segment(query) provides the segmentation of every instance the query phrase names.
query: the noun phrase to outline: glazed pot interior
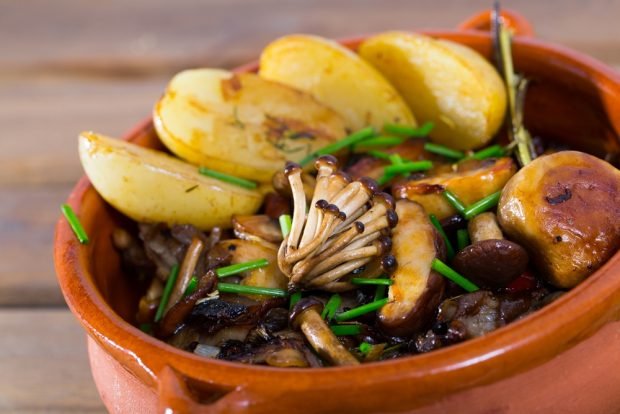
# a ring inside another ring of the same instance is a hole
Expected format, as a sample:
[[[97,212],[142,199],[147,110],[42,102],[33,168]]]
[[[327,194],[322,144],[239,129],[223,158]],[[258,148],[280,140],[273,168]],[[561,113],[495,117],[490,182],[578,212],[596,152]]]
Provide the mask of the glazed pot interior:
[[[254,382],[258,390],[261,382],[276,375],[293,390],[311,381],[328,388],[331,380],[320,372],[340,370],[347,379],[358,378],[362,370],[375,377],[375,383],[383,381],[382,387],[375,385],[377,393],[386,392],[406,375],[414,379],[427,378],[408,396],[401,396],[403,408],[411,398],[419,398],[420,404],[444,393],[490,382],[543,362],[585,337],[616,316],[618,305],[612,308],[602,302],[595,304],[597,294],[607,288],[606,302],[620,298],[620,283],[615,283],[613,293],[610,278],[618,272],[603,269],[554,304],[522,320],[483,337],[428,354],[372,364],[357,368],[331,368],[311,370],[281,370],[263,367],[249,367],[226,362],[201,359],[155,340],[128,326],[120,326],[113,317],[100,319],[89,312],[96,308],[106,315],[110,309],[128,323],[134,324],[138,302],[146,287],[121,268],[119,255],[112,245],[112,230],[118,226],[133,231],[136,225],[104,203],[92,186],[75,191],[85,227],[92,240],[89,245],[78,247],[75,275],[86,286],[78,292],[88,292],[92,286],[104,303],[93,297],[76,298],[60,274],[61,285],[70,305],[90,333],[101,342],[109,341],[135,355],[147,348],[158,353],[150,367],[165,366],[167,357],[181,371],[193,371],[188,385],[218,393],[232,388],[241,381]],[[612,110],[620,105],[620,81],[617,75],[594,60],[529,39],[516,39],[514,53],[517,70],[532,80],[525,106],[525,124],[532,134],[555,141],[617,163],[620,150],[620,112]],[[487,33],[443,32],[430,34],[470,46],[490,59],[491,41]],[[520,334],[529,330],[521,328],[528,324],[532,325],[532,341],[543,341],[547,346],[544,353],[531,356],[531,348],[523,347],[508,335],[518,325]],[[137,144],[162,149],[151,123],[147,122],[126,137]],[[502,358],[509,353],[514,360],[506,363],[501,368],[489,369],[492,358]],[[470,372],[460,384],[449,381],[455,371],[466,369]],[[562,316],[570,305],[575,324],[581,331],[571,333],[567,316]],[[141,363],[131,363],[129,369],[139,377],[150,378],[139,370]],[[293,383],[285,382],[302,371],[308,374],[306,378]],[[354,39],[343,43],[355,50],[361,39]],[[577,316],[576,299],[588,304]],[[495,348],[511,341],[515,344],[494,354]],[[549,319],[561,321],[559,327],[547,327]],[[618,267],[620,263],[618,252],[610,261]],[[383,403],[379,394],[375,400],[365,407]],[[239,70],[256,70],[256,65],[250,64]],[[301,398],[292,390],[286,399]],[[214,391],[209,384],[218,382],[222,384]],[[343,390],[341,394],[344,399],[350,390]],[[552,334],[556,336],[561,343],[555,343]],[[243,376],[253,372],[254,378]],[[440,378],[440,370],[446,374]]]

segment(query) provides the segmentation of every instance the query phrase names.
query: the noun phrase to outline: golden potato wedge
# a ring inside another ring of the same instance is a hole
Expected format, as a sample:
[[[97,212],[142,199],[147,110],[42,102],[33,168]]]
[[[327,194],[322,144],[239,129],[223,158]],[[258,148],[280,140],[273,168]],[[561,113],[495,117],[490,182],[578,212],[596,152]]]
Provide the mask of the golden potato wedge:
[[[134,220],[141,222],[164,222],[170,224],[191,224],[203,230],[208,230],[215,226],[224,227],[232,227],[231,217],[236,214],[242,215],[253,214],[260,206],[263,196],[257,191],[243,188],[201,175],[196,167],[161,152],[137,146],[128,142],[110,138],[90,132],[83,132],[79,138],[79,154],[84,169],[92,184],[103,198],[114,207]]]
[[[510,157],[478,161],[473,160],[458,164],[457,170],[446,172],[439,168],[436,174],[422,179],[396,183],[391,191],[396,199],[408,199],[420,203],[429,214],[434,214],[439,220],[458,213],[442,194],[447,189],[454,193],[465,205],[469,205],[489,195],[502,189],[507,182],[516,173],[516,165]]]
[[[502,124],[506,108],[506,95],[504,83],[497,72],[483,57],[473,50],[450,41],[434,39],[423,35],[401,32],[388,32],[370,38],[361,44],[359,51],[360,56],[374,66],[391,82],[404,98],[419,122],[431,121],[436,125],[430,135],[433,141],[456,149],[467,150],[482,146],[490,140]]]
[[[344,122],[336,112],[319,103],[311,95],[281,84],[263,79],[254,74],[234,74],[228,71],[213,69],[198,69],[181,72],[172,79],[163,97],[156,103],[153,116],[156,130],[163,143],[174,153],[187,161],[237,176],[264,182],[270,181],[273,174],[284,165],[286,160],[299,161],[311,152],[345,136]]]
[[[498,205],[498,220],[505,233],[525,247],[537,268],[551,283],[561,288],[571,288],[583,280],[609,259],[620,248],[620,172],[610,164],[593,156],[575,151],[562,151],[553,154],[539,157],[524,167],[506,184]]]
[[[435,310],[440,303],[444,291],[445,281],[443,277],[430,268],[435,257],[443,258],[442,244],[438,242],[438,234],[428,218],[427,214],[419,204],[406,200],[399,200],[396,204],[396,212],[399,218],[398,224],[393,231],[393,248],[392,252],[396,259],[398,265],[395,271],[391,276],[393,283],[389,288],[389,296],[390,302],[381,308],[378,314],[379,325],[387,334],[399,336],[408,336],[425,327],[433,317]]]
[[[351,130],[356,130],[370,125],[381,129],[385,123],[397,123],[411,125],[416,125],[415,119],[405,102],[391,84],[375,69],[350,50],[331,40],[309,35],[289,35],[276,40],[264,49],[260,59],[260,73],[262,77],[287,84],[310,93],[321,102],[334,109],[346,120],[346,126]]]

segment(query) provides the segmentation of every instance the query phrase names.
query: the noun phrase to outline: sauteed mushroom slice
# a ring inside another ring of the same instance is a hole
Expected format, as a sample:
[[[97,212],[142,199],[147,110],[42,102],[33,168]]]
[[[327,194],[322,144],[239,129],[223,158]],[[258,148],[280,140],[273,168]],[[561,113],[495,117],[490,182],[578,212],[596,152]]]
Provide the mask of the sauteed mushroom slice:
[[[432,177],[396,183],[393,188],[392,193],[396,199],[408,199],[420,203],[429,214],[433,214],[439,219],[443,219],[457,213],[442,193],[447,189],[453,192],[461,201],[467,205],[471,204],[489,195],[502,189],[506,183],[516,172],[516,166],[512,158],[489,159],[480,161],[474,160],[468,161],[455,165],[455,170],[438,169]]]
[[[537,268],[554,285],[563,288],[571,288],[591,274],[615,253],[620,245],[620,171],[606,162],[587,154],[574,151],[563,151],[537,158],[518,172],[507,184],[498,205],[498,217],[501,227],[508,236],[525,247]]]
[[[388,296],[390,300],[378,313],[378,319],[380,326],[386,333],[396,336],[410,336],[421,329],[430,322],[442,298],[445,282],[441,276],[431,269],[431,264],[436,257],[443,257],[445,248],[423,207],[417,203],[407,200],[398,200],[396,204],[396,212],[399,218],[399,224],[393,229],[393,249],[392,253],[395,257],[398,265],[391,277],[393,283],[390,287]]]
[[[474,217],[469,223],[468,228],[472,244],[459,251],[453,260],[452,264],[457,271],[477,284],[484,287],[499,288],[505,287],[513,280],[525,271],[529,260],[526,250],[518,244],[503,238],[502,232],[499,227],[494,213],[486,212]]]
[[[342,345],[326,323],[320,316],[323,306],[322,302],[315,298],[307,297],[300,300],[293,308],[290,315],[290,323],[293,328],[301,330],[312,347],[319,355],[335,365],[358,365],[359,361]]]
[[[235,236],[241,239],[261,242],[274,243],[280,243],[282,240],[282,236],[281,231],[276,221],[267,215],[247,215],[245,216],[233,216],[232,223]]]

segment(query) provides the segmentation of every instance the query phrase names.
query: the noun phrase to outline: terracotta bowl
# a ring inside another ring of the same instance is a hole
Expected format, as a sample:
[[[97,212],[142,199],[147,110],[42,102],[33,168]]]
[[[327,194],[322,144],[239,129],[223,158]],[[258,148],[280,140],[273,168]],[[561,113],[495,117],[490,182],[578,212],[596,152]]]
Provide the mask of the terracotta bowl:
[[[486,336],[430,353],[356,367],[339,367],[316,369],[282,369],[237,364],[202,358],[174,348],[141,332],[131,324],[141,292],[125,278],[119,266],[119,258],[111,244],[112,228],[129,223],[103,201],[84,176],[75,187],[68,200],[79,215],[92,241],[88,245],[80,246],[63,218],[58,222],[55,243],[55,261],[59,282],[68,304],[88,334],[88,346],[93,375],[104,403],[112,413],[251,412],[255,413],[326,412],[404,412],[429,413],[458,412],[483,413],[617,413],[620,406],[620,290],[620,253],[579,286],[538,312]],[[531,26],[517,14],[506,12],[505,17],[519,35],[515,40],[514,55],[517,69],[533,79],[526,105],[526,124],[533,133],[600,156],[620,154],[620,76],[598,61],[578,53],[533,39]],[[467,21],[456,31],[436,31],[428,34],[462,43],[490,57],[489,14],[488,10]],[[133,129],[125,138],[145,146],[158,146],[150,119]],[[353,49],[362,38],[342,42]],[[237,70],[256,70],[255,62]]]

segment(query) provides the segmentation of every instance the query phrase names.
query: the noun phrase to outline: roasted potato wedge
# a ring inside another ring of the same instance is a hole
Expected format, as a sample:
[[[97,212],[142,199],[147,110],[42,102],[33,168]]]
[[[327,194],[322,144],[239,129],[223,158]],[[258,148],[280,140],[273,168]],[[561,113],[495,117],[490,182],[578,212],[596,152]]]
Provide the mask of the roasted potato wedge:
[[[254,74],[234,74],[228,71],[212,69],[198,69],[181,72],[172,79],[164,95],[155,106],[153,115],[156,131],[163,143],[176,155],[192,163],[209,167],[230,174],[267,183],[286,160],[299,161],[313,151],[345,136],[344,122],[337,113],[318,102],[308,94],[285,85],[266,80]]]
[[[110,138],[90,132],[83,132],[79,138],[79,153],[83,167],[92,184],[103,198],[121,212],[138,222],[164,222],[168,224],[191,224],[206,231],[214,227],[230,227],[232,216],[236,214],[246,215],[255,213],[262,201],[262,195],[257,191],[246,189],[211,178],[200,175],[196,167],[161,152],[137,146],[128,142]]]
[[[506,158],[491,159],[479,161],[473,160],[458,164],[456,171],[447,172],[440,170],[430,177],[417,180],[412,180],[395,184],[392,191],[395,198],[400,199],[404,198],[418,202],[426,209],[427,213],[432,214],[442,219],[457,213],[451,205],[442,194],[445,189],[449,190],[467,205],[471,204],[497,191],[501,190],[508,181],[516,172],[516,166],[512,158]]]
[[[588,154],[574,151],[562,151],[536,159],[521,169],[505,186],[498,207],[498,221],[509,238],[516,240],[526,248],[538,270],[553,284],[561,288],[571,288],[591,274],[613,255],[620,246],[620,171],[604,161]]]
[[[243,263],[254,260],[266,258],[269,262],[267,266],[249,271],[245,272],[240,284],[250,286],[287,289],[288,278],[279,270],[277,263],[277,248],[257,241],[235,239],[220,241],[217,247],[225,249],[231,253],[231,264]],[[265,300],[272,299],[272,297],[260,295],[243,295],[258,300]]]
[[[400,221],[393,231],[393,244],[392,253],[395,257],[398,265],[391,277],[394,283],[390,286],[388,295],[390,302],[381,308],[378,314],[379,324],[386,333],[397,336],[408,336],[425,327],[432,318],[437,307],[441,301],[445,285],[443,277],[431,269],[432,261],[438,256],[442,259],[444,247],[422,206],[409,200],[399,200],[396,204],[396,212]]]
[[[408,104],[419,122],[431,121],[436,125],[430,136],[433,141],[461,150],[467,150],[481,147],[491,139],[502,123],[506,109],[506,94],[503,82],[496,70],[480,55],[471,49],[447,40],[434,39],[423,35],[404,32],[387,32],[370,38],[361,44],[359,50],[360,56],[379,70],[395,87]]]
[[[391,84],[375,69],[350,50],[333,41],[316,36],[304,35],[289,35],[276,40],[265,48],[260,59],[260,76],[292,86],[310,93],[321,102],[337,111],[346,121],[346,126],[351,130],[356,130],[370,125],[381,129],[385,123],[398,123],[410,125],[416,125],[415,119],[405,102]]]

